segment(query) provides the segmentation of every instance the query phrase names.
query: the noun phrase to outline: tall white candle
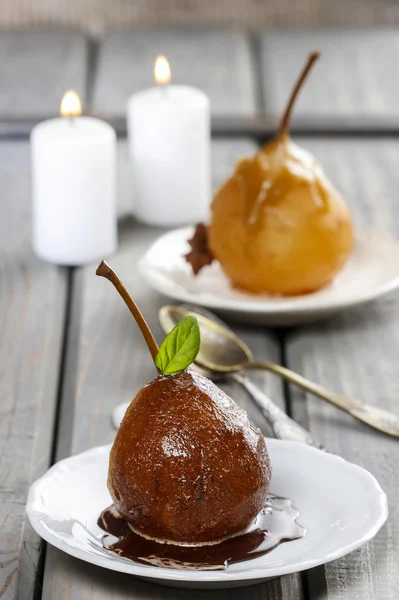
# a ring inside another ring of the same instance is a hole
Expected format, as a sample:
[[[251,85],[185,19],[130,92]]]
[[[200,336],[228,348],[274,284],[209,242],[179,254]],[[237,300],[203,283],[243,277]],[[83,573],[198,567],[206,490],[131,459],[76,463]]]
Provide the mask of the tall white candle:
[[[130,153],[132,165],[135,206],[135,213],[138,219],[148,224],[167,226],[198,222],[207,218],[211,194],[210,169],[210,116],[209,99],[203,92],[192,87],[172,85],[158,85],[160,86],[136,93],[128,100],[127,115]],[[156,77],[164,84],[168,82],[169,68],[164,57],[159,57],[155,70]]]
[[[96,261],[108,256],[116,250],[117,240],[116,197],[116,132],[107,124],[97,119],[82,117],[63,117],[43,122],[33,129],[31,137],[33,198],[33,247],[38,256],[50,262],[66,265],[81,265]],[[65,114],[71,114],[66,107]]]

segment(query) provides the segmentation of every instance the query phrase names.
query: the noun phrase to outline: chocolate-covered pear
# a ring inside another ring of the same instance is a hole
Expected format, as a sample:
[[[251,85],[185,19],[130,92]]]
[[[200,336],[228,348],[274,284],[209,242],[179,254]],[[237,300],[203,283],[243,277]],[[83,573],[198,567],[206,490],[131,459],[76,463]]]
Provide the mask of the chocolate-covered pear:
[[[212,214],[205,245],[203,229],[197,230],[197,234],[191,242],[193,250],[187,257],[195,272],[210,262],[210,257],[216,258],[234,286],[256,293],[267,292],[272,294],[293,295],[312,292],[330,283],[349,257],[353,243],[353,232],[350,214],[345,202],[326,177],[319,162],[308,152],[295,145],[290,138],[288,130],[291,113],[296,97],[319,53],[312,53],[291,95],[276,138],[260,150],[254,157],[239,161],[232,175],[215,194],[212,206]]]
[[[198,323],[194,317],[187,317],[172,330],[159,349],[140,312],[115,274],[105,263],[101,263],[96,273],[109,279],[119,291],[135,317],[142,331],[158,370],[158,376],[140,390],[130,405],[123,419],[111,450],[108,480],[108,488],[118,511],[134,531],[148,538],[185,545],[213,544],[244,531],[264,506],[271,475],[271,469],[264,438],[238,405],[208,379],[187,368],[199,351],[200,337]]]

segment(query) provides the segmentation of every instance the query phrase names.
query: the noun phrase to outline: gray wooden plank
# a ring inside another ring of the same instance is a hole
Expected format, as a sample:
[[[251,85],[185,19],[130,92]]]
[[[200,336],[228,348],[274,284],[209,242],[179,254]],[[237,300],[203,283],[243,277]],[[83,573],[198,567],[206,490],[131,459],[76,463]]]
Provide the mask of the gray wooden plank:
[[[361,3],[357,1],[337,0],[330,2],[323,0],[301,0],[294,3],[290,0],[267,2],[259,0],[215,0],[147,0],[140,2],[128,2],[124,0],[115,0],[111,3],[107,0],[85,0],[80,2],[56,3],[52,0],[45,2],[24,2],[20,0],[5,0],[0,15],[0,28],[20,27],[26,25],[59,24],[65,27],[75,27],[83,30],[94,36],[99,36],[106,28],[118,26],[123,27],[151,27],[176,25],[180,27],[192,26],[200,23],[205,26],[224,25],[230,27],[255,29],[261,27],[314,27],[325,25],[345,26],[349,24],[355,27],[382,25],[388,25],[399,22],[399,17],[397,3],[393,0],[365,0]]]
[[[265,584],[242,588],[223,590],[201,590],[170,588],[148,583],[134,577],[98,568],[88,564],[83,564],[79,561],[67,555],[60,556],[61,552],[57,550],[51,556],[48,565],[53,571],[45,582],[43,593],[43,599],[60,600],[81,600],[85,598],[93,598],[100,600],[183,600],[191,599],[196,600],[273,600],[283,598],[289,600],[303,600],[303,595],[299,582],[299,578],[284,577],[270,581]],[[62,578],[60,571],[63,568]]]
[[[262,86],[266,112],[275,115],[282,113],[290,91],[310,50],[320,49],[322,53],[321,59],[315,67],[299,97],[295,109],[295,116],[321,115],[335,117],[363,116],[367,125],[367,117],[397,116],[399,112],[397,99],[399,94],[399,81],[394,75],[399,58],[399,30],[386,28],[382,29],[322,29],[300,30],[285,29],[274,31],[266,30],[261,37],[260,45],[263,82]]]
[[[89,447],[110,442],[114,436],[109,415],[116,404],[130,400],[144,383],[148,382],[155,373],[140,333],[127,310],[109,283],[96,277],[94,265],[77,271],[75,279],[71,332],[62,405],[58,458],[85,450]],[[187,597],[187,591],[159,587],[113,573],[105,572],[72,559],[49,546],[46,557],[43,599],[76,599],[95,596],[97,600],[116,598],[150,598],[178,599]],[[137,261],[153,240],[161,234],[162,230],[142,227],[127,217],[122,223],[120,249],[110,262],[120,275],[143,311],[158,341],[163,337],[157,317],[158,309],[169,300],[149,290],[138,273]],[[245,597],[251,600],[267,598],[271,600],[301,600],[302,594],[299,576],[287,577],[245,590]],[[221,141],[216,144],[213,180],[216,185],[227,175],[237,155],[251,151],[255,148],[246,140],[234,143]],[[257,357],[279,361],[279,347],[274,337],[261,331],[232,325],[251,347]],[[263,416],[236,385],[227,382],[222,387],[247,409],[250,416],[264,431],[268,432]],[[262,388],[267,390],[276,402],[283,406],[283,396],[281,382],[268,373],[257,373],[254,378]],[[217,591],[217,598],[232,600],[242,598],[243,590]],[[190,597],[214,599],[216,593],[210,591],[190,592]]]
[[[61,99],[67,89],[75,89],[84,103],[86,98],[86,90],[88,47],[86,39],[80,33],[52,30],[0,31],[0,115],[16,117],[58,115]]]
[[[14,598],[33,599],[41,542],[26,520],[25,505],[29,485],[48,468],[51,453],[53,424],[56,402],[58,375],[66,296],[66,282],[65,271],[40,262],[30,252],[30,187],[29,174],[30,158],[29,143],[0,143],[0,203],[1,209],[0,232],[0,467],[0,598],[10,600]]]
[[[153,72],[155,60],[158,54],[166,55],[171,65],[173,83],[191,85],[200,88],[210,96],[212,114],[234,115],[253,114],[256,108],[255,76],[251,50],[248,38],[242,33],[220,29],[159,29],[143,30],[133,29],[112,31],[105,36],[100,47],[93,96],[93,108],[100,112],[115,115],[125,115],[127,98],[134,92],[154,85]]]
[[[325,571],[317,570],[308,574],[311,596],[326,600],[339,600],[356,598],[393,600],[398,597],[399,577],[397,566],[399,559],[399,513],[397,500],[399,448],[399,442],[373,431],[345,414],[321,401],[305,395],[291,387],[291,400],[295,417],[309,427],[329,450],[365,467],[376,476],[388,496],[390,515],[387,522],[373,542],[343,559],[326,566]],[[324,385],[373,404],[398,412],[398,397],[397,358],[399,343],[399,294],[395,292],[372,304],[345,312],[328,321],[298,330],[290,336],[287,349],[288,363],[291,368]],[[399,218],[397,208],[397,167],[399,159],[399,142],[395,140],[340,140],[304,141],[305,145],[318,156],[349,203],[357,225],[369,225],[399,236]]]

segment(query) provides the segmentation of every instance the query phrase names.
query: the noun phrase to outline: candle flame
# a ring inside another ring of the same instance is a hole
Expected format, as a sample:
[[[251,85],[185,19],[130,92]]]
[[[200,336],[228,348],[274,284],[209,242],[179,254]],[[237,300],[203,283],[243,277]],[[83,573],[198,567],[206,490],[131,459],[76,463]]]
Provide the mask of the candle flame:
[[[156,60],[154,67],[154,77],[157,84],[162,85],[166,85],[170,83],[171,79],[171,72],[169,62],[165,56],[159,55]]]
[[[61,102],[60,108],[60,112],[61,116],[65,117],[72,116],[77,116],[81,115],[82,110],[80,98],[76,92],[72,90],[68,90],[64,95]]]

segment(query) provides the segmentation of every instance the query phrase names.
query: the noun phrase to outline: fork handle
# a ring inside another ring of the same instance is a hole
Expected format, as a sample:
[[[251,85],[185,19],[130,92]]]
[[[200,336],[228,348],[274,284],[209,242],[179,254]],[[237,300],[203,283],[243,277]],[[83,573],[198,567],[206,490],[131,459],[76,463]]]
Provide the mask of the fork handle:
[[[245,389],[261,410],[263,414],[271,426],[276,437],[283,440],[298,441],[320,449],[325,449],[317,441],[312,438],[311,433],[297,423],[282,410],[258,387],[242,373],[236,372],[230,376]]]

